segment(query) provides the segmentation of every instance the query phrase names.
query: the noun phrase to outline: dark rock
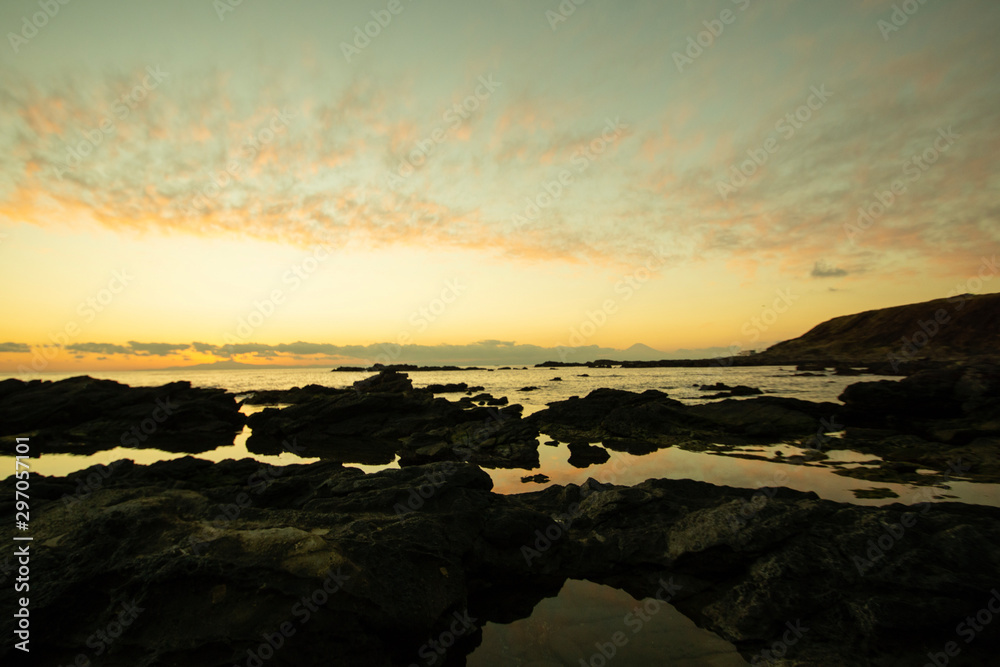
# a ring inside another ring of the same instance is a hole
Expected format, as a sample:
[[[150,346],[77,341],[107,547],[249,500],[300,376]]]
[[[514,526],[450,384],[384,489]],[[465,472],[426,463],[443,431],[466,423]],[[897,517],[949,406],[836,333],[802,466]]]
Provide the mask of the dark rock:
[[[274,665],[392,665],[419,662],[418,652],[466,610],[476,619],[465,638],[438,655],[443,664],[461,664],[483,622],[512,622],[569,577],[613,585],[642,600],[669,580],[676,589],[670,603],[698,624],[733,642],[747,659],[772,645],[793,622],[809,629],[782,660],[804,665],[920,664],[955,638],[956,621],[974,615],[994,598],[1000,563],[1000,509],[952,503],[864,507],[819,500],[815,494],[782,489],[735,489],[686,480],[649,480],[632,488],[589,482],[508,496],[491,493],[491,478],[473,465],[447,462],[366,474],[328,462],[274,468],[249,460],[212,463],[189,458],[118,470],[84,500],[68,504],[56,498],[77,488],[83,474],[36,479],[46,494],[32,499],[32,568],[60,575],[31,578],[33,664],[72,664],[79,653],[91,655],[87,640],[131,601],[142,611],[101,656],[102,666],[181,665],[204,667],[240,663],[285,621],[294,629],[274,657]],[[961,649],[963,661],[990,665],[1000,650],[1000,624],[989,624]],[[304,621],[302,598],[324,588],[332,591]],[[16,609],[14,587],[0,588],[0,606]],[[17,619],[7,613],[0,621],[0,633],[12,638]],[[13,498],[14,477],[0,483],[0,498]],[[0,659],[10,661],[15,650],[10,639],[0,646]],[[539,549],[539,537],[555,526],[558,534]]]
[[[555,377],[550,380],[551,381],[562,381],[562,378],[560,377]]]
[[[427,385],[426,390],[436,394],[443,393],[459,393],[469,391],[469,386],[465,383],[449,383],[445,384],[433,384]]]
[[[745,396],[759,395],[764,393],[758,388],[741,385],[731,387],[720,382],[715,385],[701,385],[700,391],[709,391],[719,389],[724,390],[714,394],[705,396],[702,398],[711,399],[715,399]]]
[[[231,444],[246,420],[233,396],[220,389],[194,388],[186,381],[173,382],[159,387],[132,387],[112,381],[81,376],[53,382],[35,380],[28,382],[12,379],[0,381],[0,438],[12,442],[19,436],[30,436],[41,451],[83,454],[120,447],[144,448],[151,447],[173,452],[203,452]]]
[[[861,489],[853,489],[851,490],[855,497],[861,499],[872,499],[895,498],[900,496],[898,494],[890,489],[882,487],[877,488]]]
[[[518,389],[518,391],[525,392],[535,391],[539,389],[539,387],[535,386],[528,386]]]
[[[378,374],[355,382],[353,386],[357,392],[362,393],[391,392],[407,392],[413,390],[412,382],[408,377],[406,373],[401,373],[392,369],[380,370]]]
[[[806,363],[804,364],[800,364],[796,366],[796,371],[818,372],[816,373],[826,372],[827,366],[823,364],[818,364]]]
[[[610,459],[610,455],[606,449],[586,443],[570,443],[568,447],[571,453],[568,461],[570,465],[579,468],[585,468],[591,465],[605,463]]]
[[[821,428],[822,420],[836,415],[841,407],[830,403],[818,403],[778,397],[765,397],[736,400],[728,399],[717,403],[698,405],[685,405],[656,390],[647,390],[641,394],[615,389],[597,389],[584,398],[553,402],[547,409],[532,414],[527,420],[536,423],[541,431],[568,441],[601,442],[613,437],[627,442],[646,441],[651,449],[687,442],[694,438],[712,442],[725,434],[763,438],[806,436],[814,434]]]
[[[347,392],[353,392],[353,389],[334,388],[311,384],[301,388],[296,387],[286,390],[263,390],[251,392],[243,401],[244,404],[269,405],[300,403],[321,396],[337,396]]]
[[[403,465],[444,460],[469,460],[491,466],[538,467],[537,432],[532,426],[515,426],[506,422],[520,422],[521,405],[502,408],[469,407],[472,401],[450,402],[425,390],[379,391],[370,388],[366,391],[344,390],[337,394],[320,396],[279,410],[269,408],[250,416],[248,422],[252,430],[246,446],[254,453],[275,454],[288,450],[304,457],[317,457],[340,462],[375,465],[391,463],[398,454]],[[473,441],[484,450],[470,454],[470,433],[491,433],[495,430],[499,432]],[[392,377],[395,371],[386,371],[390,379],[379,387],[407,387],[409,382],[403,383]]]
[[[537,483],[548,483],[550,480],[548,476],[543,474],[537,474],[530,476],[525,476],[521,478],[521,483],[528,483],[532,482]]]

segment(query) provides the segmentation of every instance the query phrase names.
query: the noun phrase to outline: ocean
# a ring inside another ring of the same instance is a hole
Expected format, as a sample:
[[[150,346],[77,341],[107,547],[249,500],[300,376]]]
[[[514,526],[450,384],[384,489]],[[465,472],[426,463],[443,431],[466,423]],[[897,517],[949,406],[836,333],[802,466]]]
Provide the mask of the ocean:
[[[569,452],[565,442],[557,446],[539,445],[541,469],[490,470],[496,492],[513,493],[536,490],[550,484],[582,483],[589,477],[601,482],[632,485],[650,478],[692,479],[730,486],[761,489],[782,486],[816,493],[826,499],[870,505],[919,502],[929,499],[925,487],[881,482],[870,482],[837,474],[828,463],[835,461],[845,468],[865,465],[873,457],[844,450],[828,450],[829,461],[812,464],[789,464],[781,461],[802,450],[788,443],[748,447],[737,453],[759,457],[750,459],[705,452],[693,452],[674,447],[641,456],[612,451],[609,462],[580,469],[568,464]],[[722,366],[702,368],[593,369],[589,368],[524,368],[465,371],[415,371],[408,373],[415,386],[462,382],[524,406],[524,415],[546,408],[546,404],[607,387],[639,392],[655,388],[682,402],[695,403],[706,401],[698,386],[720,382],[758,387],[767,394],[808,400],[834,402],[846,386],[858,381],[899,378],[853,377],[825,374],[809,377],[798,376],[793,366],[732,368]],[[91,372],[92,377],[117,381],[132,386],[155,386],[186,379],[194,386],[222,388],[239,395],[257,390],[284,389],[311,384],[348,388],[355,381],[371,375],[367,372],[334,372],[321,368],[265,368],[229,370],[170,370]],[[144,464],[185,456],[154,449],[118,448],[89,455],[43,454],[31,462],[33,474],[60,475],[125,458]],[[287,452],[279,456],[257,455],[245,449],[250,430],[245,426],[232,445],[196,455],[206,460],[253,458],[264,464],[279,465],[312,462]],[[934,490],[939,499],[1000,506],[1000,485],[949,481],[946,488]],[[896,498],[856,499],[854,489],[887,488],[898,494]],[[41,373],[30,375],[6,375],[20,379],[60,380],[80,373]],[[521,476],[543,473],[551,479],[547,484],[521,482]],[[12,456],[0,457],[0,469],[14,471]],[[369,472],[399,464],[384,466],[351,465]],[[246,405],[241,408],[247,415],[264,407]],[[530,385],[539,389],[528,392],[518,391]],[[452,401],[464,394],[445,394]],[[542,433],[540,444],[552,439]]]

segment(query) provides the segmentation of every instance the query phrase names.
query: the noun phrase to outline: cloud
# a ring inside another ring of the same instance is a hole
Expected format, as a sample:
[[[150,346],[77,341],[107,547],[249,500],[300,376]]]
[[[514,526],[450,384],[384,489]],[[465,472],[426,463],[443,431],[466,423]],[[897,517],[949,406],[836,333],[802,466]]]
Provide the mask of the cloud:
[[[189,349],[191,345],[187,344],[151,343],[142,343],[134,341],[129,341],[129,346],[134,354],[140,355],[163,356],[168,356],[180,351]]]
[[[130,346],[125,346],[107,343],[74,343],[66,346],[67,351],[111,355],[118,354],[134,354]]]
[[[475,57],[460,77],[400,63],[374,74],[332,64],[327,73],[306,66],[261,68],[250,59],[212,71],[178,66],[127,113],[115,115],[115,102],[146,78],[146,63],[103,75],[70,68],[53,78],[6,70],[0,122],[0,220],[52,226],[69,219],[88,220],[129,234],[155,230],[214,236],[240,235],[298,245],[358,240],[373,246],[401,244],[451,247],[527,259],[626,263],[655,247],[671,248],[679,261],[715,257],[776,266],[789,275],[804,275],[820,252],[835,265],[852,267],[867,248],[889,249],[871,268],[940,256],[942,270],[961,263],[964,254],[1000,241],[995,195],[1000,151],[1000,84],[981,73],[1000,67],[994,3],[971,3],[948,14],[929,5],[920,11],[925,25],[935,25],[933,11],[949,27],[924,34],[916,20],[886,43],[874,24],[891,0],[862,1],[793,12],[787,2],[756,5],[691,71],[678,76],[670,55],[707,16],[697,3],[666,3],[633,12],[581,12],[556,40],[518,40],[504,44],[500,28],[486,35],[504,65],[503,84],[454,128],[445,118],[453,104],[468,97],[495,63]],[[902,162],[932,146],[939,128],[952,125],[962,137],[914,182],[854,245],[843,227],[902,175]],[[774,134],[780,146],[737,193],[723,202],[715,185]],[[790,137],[775,132],[775,122],[802,107],[812,87],[827,84],[833,97]],[[578,157],[600,140],[606,118],[620,117],[629,129],[578,170]],[[603,19],[630,33],[638,58],[622,62]],[[416,167],[395,186],[387,181],[408,158]],[[511,219],[538,207],[528,227],[512,230]],[[853,40],[862,21],[868,24],[871,40]],[[821,21],[827,29],[803,39],[807,27]],[[557,181],[564,169],[573,176],[568,186]],[[650,80],[664,82],[654,93],[643,83]],[[428,139],[443,128],[442,141]],[[99,129],[110,118],[110,134]]]
[[[22,343],[7,342],[5,343],[0,343],[0,352],[15,353],[29,353],[31,350],[30,346]]]
[[[587,361],[601,358],[634,359],[688,358],[693,351],[685,350],[676,353],[646,352],[640,355],[622,350],[593,345],[576,347],[545,347],[508,341],[486,340],[464,345],[400,345],[387,342],[364,345],[338,345],[300,341],[292,343],[271,344],[255,343],[216,345],[198,342],[183,344],[130,342],[126,345],[106,343],[79,343],[66,346],[66,350],[79,353],[76,358],[81,359],[94,354],[99,361],[122,356],[155,356],[168,357],[191,350],[228,360],[238,356],[241,361],[311,361],[333,365],[361,365],[405,363],[425,365],[519,365],[540,363],[544,361]],[[29,346],[16,343],[6,343],[0,346],[0,351],[30,352]],[[706,351],[706,356],[714,356],[714,348]]]
[[[810,274],[814,278],[820,278],[843,277],[848,275],[848,271],[831,265],[824,261],[817,261],[814,265]]]

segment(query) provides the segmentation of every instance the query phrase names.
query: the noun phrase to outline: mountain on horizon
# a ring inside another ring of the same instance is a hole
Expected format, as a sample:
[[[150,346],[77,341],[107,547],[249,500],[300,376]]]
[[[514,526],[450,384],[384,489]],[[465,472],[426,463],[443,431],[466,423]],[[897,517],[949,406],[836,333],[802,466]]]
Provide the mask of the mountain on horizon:
[[[621,359],[632,361],[651,361],[664,358],[664,352],[655,349],[642,343],[635,343],[621,352]]]

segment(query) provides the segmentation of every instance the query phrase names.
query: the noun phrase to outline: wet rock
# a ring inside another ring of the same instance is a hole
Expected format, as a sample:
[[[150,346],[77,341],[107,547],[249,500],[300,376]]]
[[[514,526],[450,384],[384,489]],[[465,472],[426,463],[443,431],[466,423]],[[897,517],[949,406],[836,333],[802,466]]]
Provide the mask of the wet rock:
[[[525,392],[535,391],[539,389],[539,387],[535,386],[526,386],[519,389],[518,390],[518,391]]]

